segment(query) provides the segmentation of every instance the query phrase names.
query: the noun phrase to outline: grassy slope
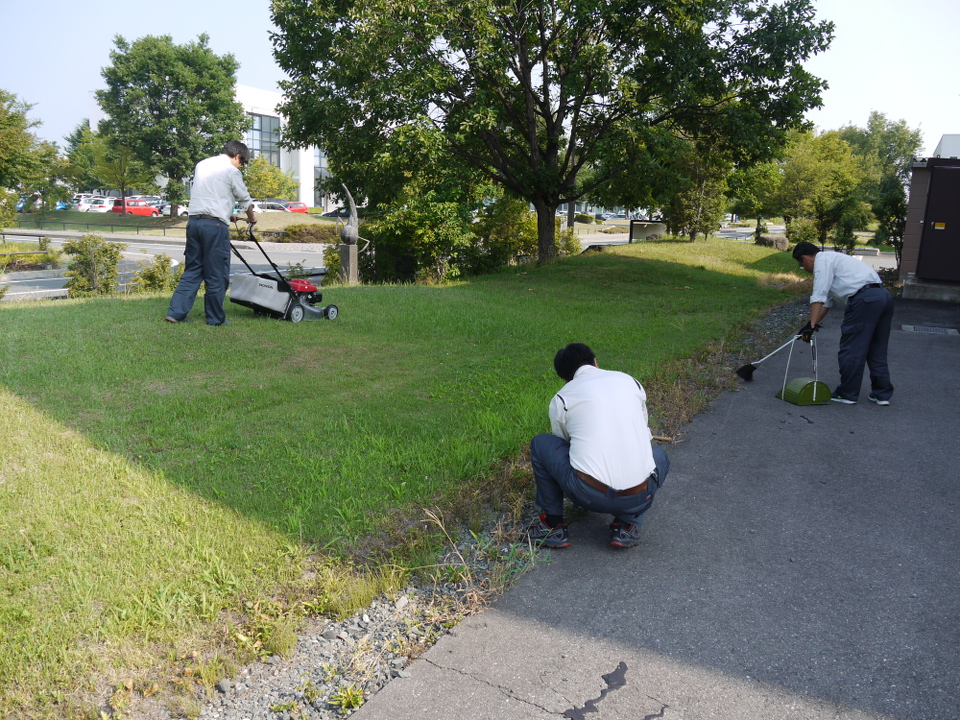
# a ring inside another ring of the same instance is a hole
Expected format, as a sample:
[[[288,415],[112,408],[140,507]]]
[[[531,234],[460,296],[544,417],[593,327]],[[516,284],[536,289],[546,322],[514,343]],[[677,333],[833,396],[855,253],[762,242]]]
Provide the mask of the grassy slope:
[[[648,383],[671,361],[725,338],[733,327],[786,295],[760,280],[793,267],[787,256],[750,245],[646,243],[610,253],[566,260],[543,268],[522,268],[443,287],[401,286],[330,288],[324,300],[341,306],[338,320],[295,324],[257,318],[245,308],[228,306],[232,327],[212,329],[199,322],[171,327],[161,322],[167,297],[0,305],[3,355],[0,426],[0,712],[53,695],[69,698],[86,677],[110,676],[111,667],[147,667],[170,648],[197,642],[215,626],[206,622],[295,578],[309,546],[343,551],[397,512],[473,486],[500,457],[517,455],[531,435],[547,429],[546,402],[559,385],[550,365],[555,350],[571,340],[591,343],[603,366],[626,371]]]

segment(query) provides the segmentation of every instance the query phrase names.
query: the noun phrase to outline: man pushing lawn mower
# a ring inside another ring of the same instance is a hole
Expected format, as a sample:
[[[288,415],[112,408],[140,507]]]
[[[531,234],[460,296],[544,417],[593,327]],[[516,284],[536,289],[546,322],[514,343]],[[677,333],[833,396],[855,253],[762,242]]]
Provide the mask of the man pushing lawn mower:
[[[870,401],[887,406],[894,391],[886,358],[894,308],[892,296],[882,285],[879,275],[861,261],[843,253],[822,250],[808,242],[800,242],[793,250],[793,256],[804,270],[813,274],[814,281],[809,322],[798,331],[800,338],[808,342],[829,310],[833,301],[846,301],[838,354],[840,382],[831,396],[832,401],[847,404],[855,404],[858,400],[865,364],[869,367],[871,384]]]
[[[252,225],[256,222],[251,198],[239,170],[249,161],[249,150],[243,142],[230,141],[225,144],[221,155],[203,160],[196,165],[188,212],[189,216],[184,261],[184,271],[171,300],[165,320],[171,323],[187,322],[201,283],[205,285],[205,316],[208,325],[219,326],[229,324],[222,306],[229,282],[231,258],[229,226],[235,204],[246,207],[247,222]]]
[[[652,504],[654,495],[662,485],[669,469],[669,461],[664,449],[653,445],[648,423],[645,392],[639,382],[625,373],[599,369],[594,353],[585,344],[573,343],[560,350],[554,358],[555,371],[567,383],[554,397],[549,407],[552,432],[538,435],[531,440],[530,451],[536,486],[536,503],[543,511],[538,522],[526,531],[530,540],[551,548],[567,547],[571,544],[563,513],[564,496],[585,510],[613,515],[609,543],[614,548],[628,548],[639,544],[641,518]]]

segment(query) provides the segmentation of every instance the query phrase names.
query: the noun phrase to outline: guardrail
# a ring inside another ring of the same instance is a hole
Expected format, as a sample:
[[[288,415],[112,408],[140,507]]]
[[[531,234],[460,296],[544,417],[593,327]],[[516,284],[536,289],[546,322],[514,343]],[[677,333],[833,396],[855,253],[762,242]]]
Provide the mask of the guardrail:
[[[163,235],[166,236],[168,228],[164,227],[149,227],[125,225],[115,225],[111,223],[85,223],[35,220],[27,221],[15,220],[18,229],[32,229],[43,230],[45,226],[49,229],[57,229],[58,225],[64,231],[68,230],[67,226],[85,227],[89,233],[92,226],[102,231],[106,227],[110,227],[110,233],[117,233],[116,228],[120,228],[119,233],[128,232],[139,235],[141,230],[161,230]],[[184,228],[169,228],[172,232],[185,233]]]

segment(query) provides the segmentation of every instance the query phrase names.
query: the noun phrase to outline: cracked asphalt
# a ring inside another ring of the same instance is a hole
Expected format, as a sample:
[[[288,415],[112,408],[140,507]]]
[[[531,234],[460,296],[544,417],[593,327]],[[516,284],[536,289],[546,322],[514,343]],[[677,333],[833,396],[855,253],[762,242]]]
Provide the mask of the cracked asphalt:
[[[358,720],[425,720],[464,717],[480,720],[570,719],[877,720],[955,720],[960,714],[960,508],[958,420],[960,405],[960,336],[943,331],[960,328],[960,305],[898,300],[889,353],[896,392],[888,408],[867,402],[867,380],[857,405],[796,406],[774,397],[784,380],[813,375],[810,347],[797,342],[791,359],[786,350],[757,367],[753,381],[724,396],[685,428],[685,440],[669,450],[672,470],[644,524],[642,545],[624,552],[606,546],[607,516],[584,515],[571,523],[572,548],[558,551],[527,574],[492,607],[465,620],[410,667],[411,676],[391,682],[353,715]],[[818,337],[820,379],[832,388],[837,380],[836,354],[841,314],[835,309]]]

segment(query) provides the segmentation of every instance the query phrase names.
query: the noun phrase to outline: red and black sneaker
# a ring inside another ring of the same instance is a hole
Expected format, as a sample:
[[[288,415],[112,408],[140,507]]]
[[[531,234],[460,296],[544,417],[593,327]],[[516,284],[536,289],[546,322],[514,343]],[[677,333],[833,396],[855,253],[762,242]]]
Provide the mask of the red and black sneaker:
[[[628,548],[636,546],[640,543],[640,527],[636,525],[617,523],[615,522],[610,525],[610,538],[609,545],[618,548]]]
[[[550,548],[563,548],[571,545],[569,538],[568,525],[564,523],[559,524],[554,527],[549,526],[546,522],[546,513],[540,515],[539,521],[531,525],[526,531],[527,537],[530,541]]]

